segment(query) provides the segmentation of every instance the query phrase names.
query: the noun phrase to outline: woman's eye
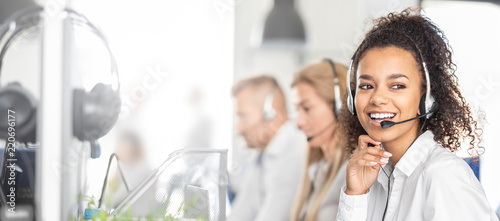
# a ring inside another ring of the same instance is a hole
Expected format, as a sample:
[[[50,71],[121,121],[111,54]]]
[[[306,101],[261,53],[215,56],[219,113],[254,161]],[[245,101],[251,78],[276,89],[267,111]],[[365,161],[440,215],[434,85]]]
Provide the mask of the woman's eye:
[[[311,109],[308,107],[304,107],[304,111],[307,112]]]
[[[367,84],[361,84],[360,86],[359,84],[359,89],[364,89],[362,90],[371,89],[373,88],[371,85]]]
[[[406,88],[406,86],[402,84],[396,84],[391,87],[393,89],[402,89]]]

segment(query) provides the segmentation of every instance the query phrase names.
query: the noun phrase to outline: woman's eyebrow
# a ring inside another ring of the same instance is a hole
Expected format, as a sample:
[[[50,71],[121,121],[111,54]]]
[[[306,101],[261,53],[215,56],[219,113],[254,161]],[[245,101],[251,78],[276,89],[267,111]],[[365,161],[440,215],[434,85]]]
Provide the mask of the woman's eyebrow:
[[[303,106],[307,104],[307,102],[308,104],[310,100],[308,99],[306,99],[302,101],[297,105]]]
[[[399,73],[395,73],[390,75],[386,78],[389,79],[406,78],[409,80],[409,79],[406,75]],[[361,75],[360,74],[359,79],[369,80],[373,80],[373,77],[370,75]]]
[[[374,79],[373,78],[372,76],[368,75],[361,75],[360,74],[359,79],[370,80]]]
[[[406,75],[399,73],[394,73],[396,74],[392,74],[387,77],[387,79],[391,79],[404,78],[408,78],[406,79],[410,80]]]

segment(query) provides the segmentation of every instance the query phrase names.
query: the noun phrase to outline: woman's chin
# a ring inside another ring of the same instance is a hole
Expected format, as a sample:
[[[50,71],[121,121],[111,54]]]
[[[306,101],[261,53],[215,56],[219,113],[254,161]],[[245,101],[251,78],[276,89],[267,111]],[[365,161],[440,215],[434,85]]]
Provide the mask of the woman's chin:
[[[321,143],[315,140],[312,140],[308,142],[309,146],[314,149],[315,148],[319,148],[321,145]]]
[[[368,134],[373,140],[384,143],[385,142],[387,142],[393,139],[391,135],[393,134],[387,132],[387,131],[382,132],[377,130],[373,130],[375,131],[368,131]]]

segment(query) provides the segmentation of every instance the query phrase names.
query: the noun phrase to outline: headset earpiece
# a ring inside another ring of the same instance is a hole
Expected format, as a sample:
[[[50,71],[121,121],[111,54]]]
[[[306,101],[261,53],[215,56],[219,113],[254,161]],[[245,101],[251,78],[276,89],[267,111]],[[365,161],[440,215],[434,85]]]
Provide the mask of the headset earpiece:
[[[276,112],[273,107],[272,105],[274,98],[274,89],[272,89],[266,96],[263,107],[263,120],[266,122],[271,120],[275,118],[276,116]]]
[[[73,131],[75,136],[82,141],[95,141],[108,133],[113,127],[117,121],[120,112],[121,100],[117,92],[112,89],[111,86],[99,83],[92,88],[92,89],[88,94],[82,89],[74,89],[73,106]]]
[[[439,106],[435,100],[435,99],[431,92],[430,76],[428,71],[427,66],[423,59],[423,57],[420,50],[416,44],[415,42],[414,42],[419,52],[421,60],[422,60],[422,64],[424,71],[426,83],[426,93],[422,96],[419,107],[421,114],[431,113],[427,115],[426,114],[426,119],[430,119],[430,118],[433,114],[437,110]],[[413,42],[411,38],[409,39]],[[421,111],[423,110],[424,112]]]
[[[354,101],[355,96],[356,92],[355,90],[351,90],[350,92],[350,96],[349,96],[350,98],[348,104],[349,110],[353,116],[357,116],[357,114]]]
[[[419,112],[418,114],[420,115],[426,113],[426,106],[425,104],[426,94],[423,94],[420,100],[419,107]]]
[[[356,91],[351,89],[351,75],[354,58],[354,55],[350,62],[350,64],[347,72],[346,83],[347,93],[348,91],[347,105],[349,110],[353,116],[356,116],[356,112],[354,102],[355,92]],[[358,47],[358,49],[356,51],[360,49]]]
[[[325,61],[330,64],[331,68],[332,68],[333,78],[334,89],[334,93],[333,110],[335,118],[338,119],[338,115],[339,115],[342,104],[340,93],[340,89],[339,85],[338,74],[335,67],[335,63],[330,59],[328,58],[323,59],[323,61]]]
[[[419,106],[420,113],[431,113],[427,115],[427,119],[429,119],[433,114],[433,113],[437,111],[439,107],[439,104],[437,103],[431,93],[431,95],[427,99],[426,94],[424,94],[421,99]]]
[[[2,116],[0,127],[0,138],[4,139],[8,139],[8,128],[12,125],[15,130],[14,132],[16,141],[36,143],[36,101],[32,94],[21,86],[17,81],[13,83],[11,83],[0,89],[0,116]]]

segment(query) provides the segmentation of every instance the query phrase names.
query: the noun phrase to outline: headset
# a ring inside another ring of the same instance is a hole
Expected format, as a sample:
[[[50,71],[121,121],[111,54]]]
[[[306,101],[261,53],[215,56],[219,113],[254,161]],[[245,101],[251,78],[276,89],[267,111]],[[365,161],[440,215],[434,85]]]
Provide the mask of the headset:
[[[342,104],[340,96],[340,89],[339,85],[338,74],[336,70],[334,62],[330,59],[328,58],[324,58],[323,61],[329,63],[333,71],[332,70],[333,74],[334,94],[335,99],[333,102],[333,112],[336,119],[338,120],[338,118]],[[325,132],[329,128],[335,124],[332,124],[336,121],[333,121],[324,127],[318,132],[311,136],[307,137],[308,142],[312,140],[319,135],[320,135]]]
[[[340,93],[340,89],[339,84],[338,74],[336,70],[335,64],[332,60],[328,58],[325,58],[322,60],[328,63],[329,63],[333,71],[333,75],[334,91],[334,95],[335,99],[333,103],[333,111],[336,118],[338,119],[338,118],[342,104]]]
[[[273,87],[266,96],[263,107],[263,118],[265,122],[267,122],[275,118],[276,116],[276,112],[272,105],[274,99],[274,95],[275,87],[273,84]]]
[[[425,125],[426,120],[430,118],[439,108],[439,104],[435,100],[431,92],[430,78],[428,70],[421,51],[415,41],[406,34],[396,30],[390,30],[402,34],[412,42],[417,50],[422,63],[421,63],[425,74],[426,82],[426,93],[422,96],[420,101],[419,106],[420,115],[416,117],[401,121],[397,122],[389,121],[382,121],[380,124],[382,129],[386,129],[398,124],[404,123],[413,120],[425,117],[424,123],[422,125],[419,134],[421,134]],[[371,36],[378,31],[375,31],[367,36],[361,43],[356,50],[354,54],[351,59],[348,71],[346,83],[348,92],[348,97],[347,102],[348,108],[352,115],[356,116],[357,115],[354,103],[355,93],[356,91],[351,89],[350,83],[351,79],[351,74],[352,68],[354,61],[356,55],[362,46],[370,36]],[[382,221],[384,221],[388,205],[389,198],[391,189],[390,188],[390,178],[394,170],[388,175],[381,166],[382,171],[385,173],[388,178],[388,183],[387,187],[388,191],[387,199],[382,218]],[[419,136],[417,136],[414,140],[410,146],[414,143]]]
[[[121,108],[121,100],[119,94],[119,78],[117,65],[115,59],[103,34],[84,16],[70,9],[64,9],[65,15],[65,19],[70,19],[74,24],[83,25],[89,29],[103,41],[110,58],[111,66],[111,73],[116,81],[117,88],[101,83],[96,84],[88,93],[82,88],[77,88],[73,90],[73,134],[81,141],[90,141],[91,144],[109,132],[117,122]],[[27,143],[29,142],[33,143],[37,141],[36,134],[36,122],[37,102],[31,93],[22,87],[18,82],[10,83],[0,89],[0,116],[6,116],[9,109],[16,110],[16,140]],[[35,6],[20,11],[11,16],[1,28],[0,43],[5,43],[0,46],[0,70],[1,72],[2,62],[7,50],[11,44],[15,42],[17,36],[27,31],[40,25],[40,21],[43,21],[44,12],[43,8],[39,6]],[[0,131],[7,131],[8,124],[0,122]],[[6,139],[7,133],[0,133],[0,138]]]
[[[431,89],[429,73],[421,51],[415,41],[406,34],[398,31],[395,32],[400,33],[410,40],[415,46],[419,54],[422,63],[421,63],[425,74],[426,82],[426,93],[422,96],[419,105],[420,116],[399,122],[385,121],[381,121],[382,128],[386,129],[396,124],[407,122],[407,121],[423,117],[425,116],[427,120],[438,110],[439,104],[435,100],[431,93]],[[356,54],[357,54],[361,47],[365,42],[368,38],[376,32],[369,34],[369,36],[363,40],[356,50],[354,54],[351,59],[348,71],[347,76],[346,84],[348,91],[347,105],[350,112],[355,116],[357,115],[355,106],[354,102],[356,90],[352,90],[350,85],[351,81],[351,76],[352,68]]]
[[[273,107],[272,104],[274,100],[274,94],[276,90],[277,87],[279,87],[276,79],[272,77],[269,80],[271,84],[271,88],[267,94],[265,98],[264,104],[262,109],[263,117],[263,121],[266,122],[267,122],[275,118],[276,116],[276,111]]]
[[[333,99],[335,99],[333,103],[333,111],[336,118],[338,119],[338,115],[342,104],[340,96],[340,89],[339,85],[338,74],[336,70],[334,62],[330,59],[329,58],[325,58],[322,60],[328,63],[329,63],[333,71],[334,94],[335,98]],[[273,109],[272,104],[274,96],[274,85],[273,88],[266,96],[263,108],[263,115],[264,121],[269,121],[274,118],[275,118],[277,112]]]

